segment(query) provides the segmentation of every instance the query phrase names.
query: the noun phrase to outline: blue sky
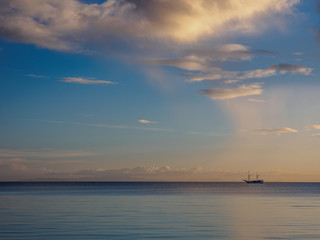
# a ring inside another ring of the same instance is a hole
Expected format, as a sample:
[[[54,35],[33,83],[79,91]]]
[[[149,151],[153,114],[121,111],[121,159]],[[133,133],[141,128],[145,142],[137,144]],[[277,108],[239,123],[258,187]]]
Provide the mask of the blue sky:
[[[261,172],[267,181],[320,181],[319,144],[320,125],[319,88],[320,22],[318,1],[280,0],[251,1],[189,0],[170,1],[164,0],[57,1],[53,0],[15,1],[0,2],[0,66],[1,80],[0,157],[1,180],[81,180],[238,181],[248,170]]]

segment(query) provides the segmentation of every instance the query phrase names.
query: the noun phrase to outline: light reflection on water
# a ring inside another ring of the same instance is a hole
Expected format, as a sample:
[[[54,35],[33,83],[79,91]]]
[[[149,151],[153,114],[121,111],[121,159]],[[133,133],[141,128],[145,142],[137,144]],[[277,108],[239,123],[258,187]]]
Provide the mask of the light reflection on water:
[[[24,184],[13,185],[0,183],[0,239],[150,239],[154,238],[161,239],[320,239],[320,196],[319,192],[320,184],[267,184],[256,186],[251,186],[240,183],[226,183],[222,184],[212,183],[132,183],[128,184],[124,183],[48,184]]]

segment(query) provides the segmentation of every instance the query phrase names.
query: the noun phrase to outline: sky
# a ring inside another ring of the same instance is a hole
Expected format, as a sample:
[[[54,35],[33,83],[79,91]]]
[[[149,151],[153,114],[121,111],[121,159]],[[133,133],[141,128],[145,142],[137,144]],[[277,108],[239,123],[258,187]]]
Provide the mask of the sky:
[[[0,8],[0,181],[46,180],[81,181],[240,181],[249,172],[259,172],[265,181],[320,181],[320,84],[319,80],[320,38],[320,2],[315,0],[119,0],[96,1],[22,0],[1,0]]]

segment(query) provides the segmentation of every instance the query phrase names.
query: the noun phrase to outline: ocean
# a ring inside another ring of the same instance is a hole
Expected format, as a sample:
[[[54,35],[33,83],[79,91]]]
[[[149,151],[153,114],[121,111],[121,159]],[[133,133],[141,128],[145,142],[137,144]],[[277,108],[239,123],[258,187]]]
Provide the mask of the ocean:
[[[270,183],[258,184],[234,183],[130,182],[4,182],[0,182],[0,239],[131,239],[279,239],[320,239],[320,183]]]

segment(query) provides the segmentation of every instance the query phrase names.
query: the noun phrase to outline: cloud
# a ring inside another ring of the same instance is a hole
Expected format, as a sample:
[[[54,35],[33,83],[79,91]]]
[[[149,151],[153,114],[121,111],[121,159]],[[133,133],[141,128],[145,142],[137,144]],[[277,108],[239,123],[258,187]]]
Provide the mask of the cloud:
[[[304,127],[307,129],[320,129],[320,125],[309,125]]]
[[[253,52],[246,46],[239,44],[225,44],[212,48],[208,48],[190,49],[185,51],[191,56],[195,56],[204,58],[208,58],[212,60],[220,61],[235,60],[249,60],[252,58]]]
[[[201,179],[201,173],[204,171],[200,168],[184,169],[186,168],[179,169],[175,169],[168,166],[143,166],[131,168],[113,169],[84,170],[73,173],[74,176],[78,178],[88,178],[108,180],[121,180],[121,181],[125,180],[132,181],[137,180],[144,181],[148,180],[151,181],[160,180],[165,181],[176,180],[180,181],[186,179],[191,179],[196,177]]]
[[[146,124],[153,124],[157,123],[157,121],[153,121],[141,119],[142,120],[138,120],[139,123]]]
[[[201,181],[211,179],[218,179],[223,175],[227,175],[239,178],[236,173],[227,173],[220,171],[204,171],[201,167],[189,168],[173,168],[167,165],[165,166],[142,166],[130,168],[106,169],[101,168],[97,169],[86,169],[78,171],[72,172],[61,172],[47,169],[42,173],[41,179],[60,179],[83,180],[106,181]]]
[[[99,4],[87,4],[83,2],[74,0],[63,1],[55,0],[35,0],[31,1],[9,0],[2,0],[0,7],[0,38],[26,43],[34,44],[40,47],[66,51],[73,51],[81,49],[83,45],[90,44],[97,42],[110,44],[115,37],[127,41],[128,38],[150,40],[167,40],[177,43],[190,43],[208,36],[220,36],[226,34],[243,32],[248,33],[260,32],[271,26],[277,26],[275,19],[282,14],[290,13],[299,0],[262,0],[258,2],[254,0],[160,0],[109,0]],[[275,24],[265,24],[265,18],[272,19]]]
[[[164,181],[202,182],[207,181],[221,182],[229,181],[231,182],[240,181],[240,176],[247,176],[247,170],[233,170],[227,171],[218,169],[214,170],[200,167],[188,168],[175,168],[168,166],[141,166],[129,168],[115,168],[111,169],[102,168],[77,170],[75,171],[63,171],[45,167],[39,168],[35,168],[18,163],[6,163],[0,166],[0,180],[3,181],[55,181],[113,181],[111,182],[120,181],[153,181],[157,182]],[[279,181],[279,176],[285,177],[281,181],[297,181],[297,176],[302,180],[309,176],[310,178],[310,171],[306,173],[288,172],[282,172],[278,171],[266,171],[262,174],[271,181]],[[201,187],[194,186],[188,189],[186,193],[207,194],[207,191],[202,191]],[[177,192],[173,192],[169,189],[159,189],[159,191],[164,191],[168,194],[174,194]],[[319,181],[314,179],[318,179],[316,173],[313,178],[313,181]],[[154,189],[152,189],[150,193],[154,194]]]
[[[312,68],[289,64],[275,64],[265,69],[259,69],[244,71],[226,71],[219,68],[211,68],[210,72],[204,73],[187,73],[182,75],[189,78],[189,81],[196,81],[213,80],[232,79],[232,81],[237,80],[242,80],[258,78],[265,78],[273,76],[280,74],[285,74],[289,73],[294,74],[310,75],[313,70]]]
[[[229,84],[235,83],[240,81],[238,80],[225,80],[224,83]]]
[[[52,166],[70,164],[78,164],[84,161],[84,159],[91,158],[97,154],[93,153],[81,151],[72,151],[50,150],[50,149],[35,151],[18,150],[8,149],[0,149],[0,180],[22,180],[29,179],[37,175],[42,167],[40,166],[45,166],[50,165]]]
[[[255,99],[252,98],[248,99],[248,101],[254,102],[258,102],[261,103],[262,102],[266,102],[262,99]]]
[[[44,180],[73,180],[77,181],[81,180],[104,181],[187,181],[207,179],[211,177],[212,180],[212,172],[209,173],[204,171],[200,167],[188,169],[184,168],[178,169],[171,168],[170,166],[142,166],[130,168],[106,169],[102,168],[92,169],[87,169],[75,171],[62,171],[51,169],[45,167],[36,169],[32,167],[28,168],[22,164],[10,161],[12,162],[8,162],[0,163],[1,168],[0,169],[1,175],[0,180],[9,180],[7,179],[15,180],[19,179]]]
[[[86,84],[118,84],[115,82],[108,81],[102,80],[95,80],[89,79],[78,77],[77,78],[71,77],[67,77],[60,80],[63,82],[73,83]]]
[[[317,30],[316,33],[316,38],[319,42],[320,40],[320,30]]]
[[[218,68],[212,68],[210,73],[186,73],[181,75],[188,78],[190,82],[198,82],[206,80],[215,80],[228,79],[237,80],[237,72],[231,71],[223,71],[222,69]]]
[[[318,133],[316,134],[312,134],[312,136],[316,137],[320,137],[320,134]]]
[[[42,171],[36,179],[34,175],[24,179],[41,180],[39,181],[52,180],[81,181],[172,181],[196,182],[198,181],[202,182],[207,181],[229,181],[231,182],[240,181],[240,176],[247,176],[247,170],[232,170],[228,171],[222,170],[213,170],[201,167],[187,168],[175,168],[167,165],[165,166],[141,166],[130,168],[120,168],[106,169],[102,168],[92,169],[87,169],[71,172],[66,172],[45,168],[42,169]],[[276,179],[279,175],[279,171],[273,172],[264,172],[263,175],[269,179]],[[188,189],[188,193],[197,192],[197,194],[202,193],[201,189],[196,187]],[[297,173],[293,173],[291,180],[296,180]],[[159,191],[169,191],[166,193],[173,193],[167,189],[159,189]],[[1,175],[0,180],[5,178]],[[281,176],[285,175],[283,172]],[[208,193],[204,191],[203,193]],[[21,170],[18,175],[21,173]]]
[[[94,153],[79,151],[63,151],[65,152],[57,151],[36,151],[38,152],[30,151],[9,150],[7,149],[0,149],[0,158],[43,158],[47,159],[51,158],[53,159],[64,158],[62,159],[69,158],[89,157],[95,155]]]
[[[257,132],[261,132],[268,133],[266,132],[282,133],[294,133],[298,132],[297,130],[290,128],[286,127],[282,127],[280,128],[264,129],[257,129],[253,131]]]
[[[258,69],[252,70],[241,72],[240,73],[238,77],[238,78],[243,80],[244,79],[260,78],[264,78],[276,75],[276,71],[277,70],[268,68],[269,69]]]
[[[32,74],[28,74],[27,76],[35,78],[49,78],[47,76],[41,75]]]
[[[239,87],[230,89],[213,88],[205,90],[203,90],[199,93],[202,95],[208,95],[211,99],[216,100],[223,100],[236,98],[244,96],[258,95],[262,94],[263,90],[261,88],[261,83],[254,83],[256,84],[244,85],[240,85]]]
[[[6,173],[15,172],[23,172],[27,170],[28,170],[28,168],[25,164],[25,160],[20,158],[13,158],[11,159],[2,159],[0,160],[0,164],[1,170],[6,172]],[[4,172],[2,173],[5,174]]]
[[[203,136],[208,136],[217,137],[226,136],[229,134],[225,134],[213,132],[207,132],[191,131],[186,132],[189,134]]]
[[[149,64],[155,65],[170,66],[190,71],[194,71],[211,72],[222,71],[218,68],[216,66],[225,61],[238,61],[251,60],[255,53],[272,54],[272,52],[265,50],[252,50],[248,47],[240,44],[232,44],[225,44],[214,47],[205,47],[190,49],[183,51],[183,53],[187,53],[188,55],[181,57],[174,58],[174,57],[169,58],[151,59],[145,60],[144,63]]]
[[[173,132],[173,130],[171,129],[160,128],[148,127],[129,126],[127,125],[114,125],[110,124],[94,123],[90,123],[72,122],[54,121],[48,121],[46,122],[57,124],[68,124],[81,126],[96,127],[103,128],[120,129],[124,129],[143,130],[150,131],[169,132]]]
[[[174,58],[154,59],[150,59],[143,62],[145,63],[155,65],[170,66],[191,71],[197,70],[206,71],[211,68],[210,67],[209,62],[205,59],[200,57],[194,56],[188,56],[184,58]]]
[[[285,64],[281,63],[283,64],[278,64],[272,65],[267,69],[270,70],[274,70],[278,71],[282,74],[288,73],[297,74],[310,75],[313,69],[311,68],[304,67],[296,65],[289,64]]]

